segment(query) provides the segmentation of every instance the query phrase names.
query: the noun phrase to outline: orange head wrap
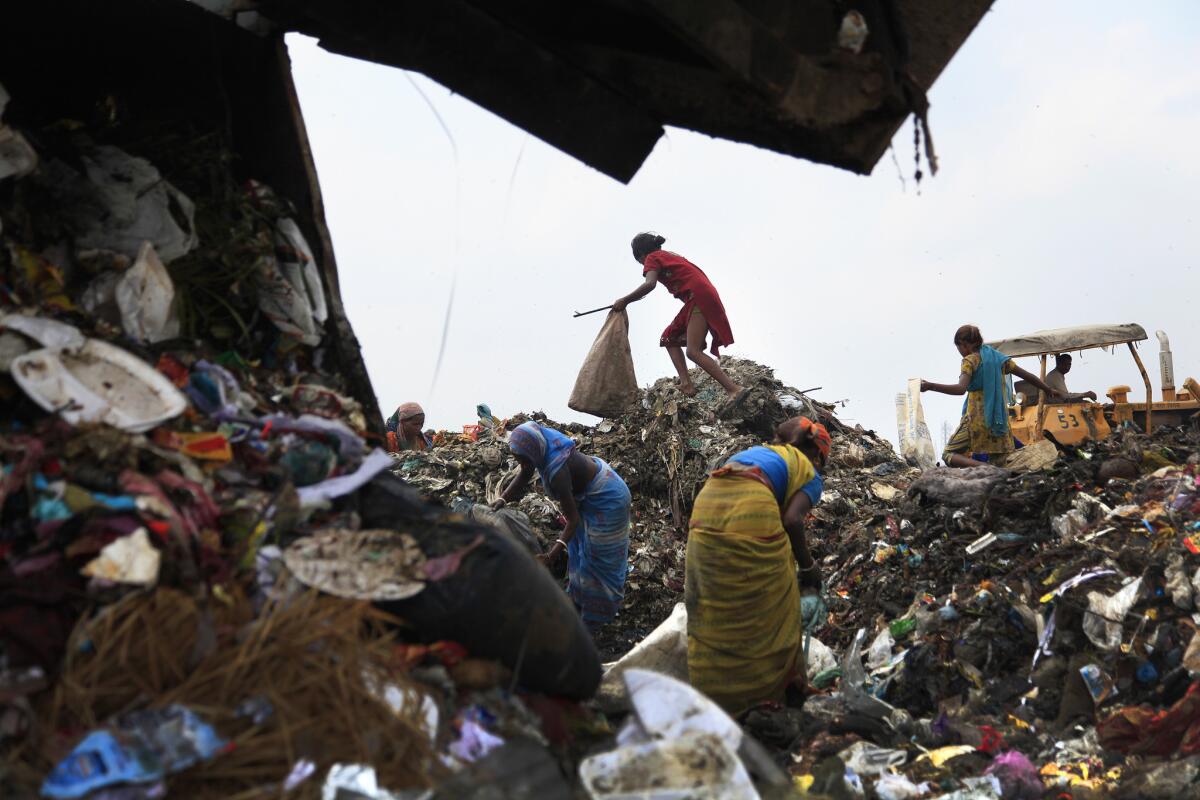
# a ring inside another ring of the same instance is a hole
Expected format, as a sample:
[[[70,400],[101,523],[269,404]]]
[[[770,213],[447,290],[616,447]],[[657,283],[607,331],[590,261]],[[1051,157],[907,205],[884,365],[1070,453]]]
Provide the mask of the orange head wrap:
[[[828,458],[831,446],[831,438],[825,426],[806,417],[799,416],[787,420],[779,425],[776,434],[778,440],[788,444],[798,445],[806,439],[812,442],[821,454],[823,460]]]

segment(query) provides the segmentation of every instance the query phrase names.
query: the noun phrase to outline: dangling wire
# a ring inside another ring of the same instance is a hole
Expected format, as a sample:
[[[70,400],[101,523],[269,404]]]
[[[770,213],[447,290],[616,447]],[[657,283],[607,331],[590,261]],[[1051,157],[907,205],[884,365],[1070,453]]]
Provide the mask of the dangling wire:
[[[919,116],[914,115],[913,122],[914,154],[914,163],[915,167],[914,178],[918,196],[920,193],[920,185],[923,175],[921,168],[921,128]]]
[[[453,158],[455,175],[455,200],[452,273],[448,299],[444,316],[442,334],[428,395],[432,397],[435,392],[443,363],[455,301],[459,265],[461,206],[461,179],[459,155],[456,141],[450,129],[432,101],[407,70],[405,76],[413,88],[427,105],[446,136],[451,148]]]

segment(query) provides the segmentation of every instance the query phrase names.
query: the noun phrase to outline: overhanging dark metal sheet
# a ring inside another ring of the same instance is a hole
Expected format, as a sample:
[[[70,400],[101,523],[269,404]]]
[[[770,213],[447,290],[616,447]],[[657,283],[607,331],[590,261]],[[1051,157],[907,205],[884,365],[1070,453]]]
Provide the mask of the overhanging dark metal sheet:
[[[925,102],[924,96],[994,0],[860,0],[855,4],[871,30],[861,54],[840,49],[836,38],[846,6],[835,0],[602,0],[568,3],[550,0],[442,0],[433,4],[411,0],[263,0],[259,7],[286,28],[318,37],[323,47],[342,54],[418,71],[612,177],[627,182],[650,152],[667,124],[869,174],[906,117]]]

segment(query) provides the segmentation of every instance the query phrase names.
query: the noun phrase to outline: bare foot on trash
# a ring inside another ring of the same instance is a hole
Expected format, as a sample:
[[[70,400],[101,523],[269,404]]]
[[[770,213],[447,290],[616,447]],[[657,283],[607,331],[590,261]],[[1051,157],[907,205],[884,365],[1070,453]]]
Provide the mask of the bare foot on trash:
[[[736,412],[741,406],[750,394],[750,388],[737,387],[733,390],[728,392],[728,398],[718,411],[718,416],[729,416]]]
[[[688,397],[696,397],[698,389],[690,382],[685,384],[681,383],[678,387],[679,391],[684,395]]]

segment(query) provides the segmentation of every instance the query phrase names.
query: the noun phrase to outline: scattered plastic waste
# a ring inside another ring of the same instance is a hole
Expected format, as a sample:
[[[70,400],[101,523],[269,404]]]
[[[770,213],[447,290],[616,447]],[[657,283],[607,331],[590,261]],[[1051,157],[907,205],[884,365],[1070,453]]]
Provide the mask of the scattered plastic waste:
[[[145,528],[139,528],[130,535],[117,539],[102,549],[99,556],[84,567],[81,573],[87,576],[125,584],[150,585],[157,580],[160,563],[160,552],[151,545]]]
[[[879,747],[868,742],[859,741],[837,755],[843,761],[847,769],[859,775],[878,776],[889,773],[892,768],[903,765],[908,759],[907,753],[903,750],[897,750]]]
[[[1143,580],[1139,577],[1128,584],[1113,596],[1106,596],[1098,592],[1088,592],[1088,609],[1083,618],[1083,629],[1092,643],[1104,650],[1115,650],[1121,645],[1124,618],[1136,602]]]
[[[466,762],[473,762],[483,757],[496,748],[504,744],[503,739],[490,733],[478,723],[468,719],[462,723],[459,733],[459,738],[450,745],[450,753],[461,761]]]
[[[132,712],[114,720],[109,727],[89,733],[47,777],[41,788],[43,796],[54,798],[71,798],[82,797],[98,789],[123,783],[150,783],[218,755],[227,745],[210,726],[188,709],[176,704],[162,709]]]

